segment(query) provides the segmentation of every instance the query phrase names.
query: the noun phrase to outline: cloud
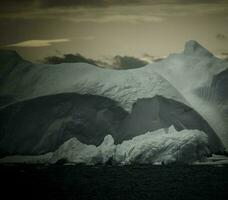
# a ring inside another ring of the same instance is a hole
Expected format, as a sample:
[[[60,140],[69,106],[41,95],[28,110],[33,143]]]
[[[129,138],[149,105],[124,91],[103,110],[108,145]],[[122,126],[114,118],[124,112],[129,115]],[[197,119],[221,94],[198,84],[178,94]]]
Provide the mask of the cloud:
[[[219,33],[216,35],[216,38],[220,40],[224,40],[227,39],[226,35]]]
[[[144,54],[142,59],[145,60],[150,63],[151,62],[158,62],[166,58],[166,56],[160,57],[156,57],[152,55],[145,53],[147,54]]]
[[[224,0],[40,0],[39,2],[41,7],[66,7],[81,6],[100,7],[118,5],[147,5],[166,4],[201,4],[216,3],[220,3],[227,2]]]
[[[46,40],[31,40],[23,41],[18,43],[7,45],[9,47],[31,47],[29,48],[34,47],[47,47],[53,45],[55,43],[69,42],[70,40],[66,38],[62,38],[64,39],[60,39]]]
[[[199,5],[200,4],[211,4],[216,5],[221,4],[225,4],[228,2],[225,0],[19,0],[1,0],[1,4],[0,11],[3,12],[13,12],[17,11],[28,10],[33,11],[38,9],[63,8],[75,8],[79,7],[92,8],[104,8],[116,6],[150,6],[165,5],[165,4],[170,6],[177,5],[188,5],[186,6],[193,4]]]
[[[62,56],[50,56],[45,58],[43,62],[47,64],[53,64],[70,63],[81,63],[81,62],[90,64],[98,66],[100,66],[96,63],[101,63],[97,61],[92,59],[88,58],[85,57],[80,54],[76,53],[78,54],[65,54]]]
[[[93,40],[96,38],[93,36],[82,36],[84,37],[79,37],[76,39],[89,40],[87,41]]]
[[[144,66],[148,64],[148,62],[144,60],[135,57],[127,56],[122,56],[118,55],[111,59],[111,63],[109,63],[105,61],[100,60],[96,60],[89,58],[86,57],[78,53],[76,54],[65,54],[61,56],[51,56],[44,58],[43,63],[50,64],[70,63],[82,63],[80,62],[91,64],[102,68],[121,69],[130,69],[139,68]]]
[[[226,61],[228,61],[228,52],[223,52],[220,57]]]
[[[0,3],[1,4],[0,8],[0,12],[3,13],[7,13],[11,12],[9,13],[20,12],[26,10],[30,10],[36,8],[38,4],[36,3],[39,1],[35,0],[19,0],[21,1],[17,0],[1,0]]]
[[[128,56],[118,56],[120,55],[113,57],[113,65],[112,63],[113,68],[120,69],[130,69],[139,68],[144,66],[148,64],[148,62],[144,60],[139,59],[139,58]]]
[[[88,22],[101,23],[118,22],[126,22],[130,23],[141,22],[160,22],[164,21],[164,18],[160,17],[153,16],[137,15],[132,15],[116,14],[118,15],[113,15],[107,16],[109,15],[97,17],[87,16],[79,18],[73,17],[62,17],[61,19],[63,20],[75,22]]]
[[[216,55],[217,57],[226,61],[228,61],[228,52],[223,52],[220,54]]]
[[[161,22],[165,20],[165,17],[157,16],[156,12],[151,12],[151,10],[146,7],[139,7],[135,6],[131,7],[118,6],[120,7],[97,8],[59,8],[41,9],[37,9],[33,11],[27,11],[16,13],[0,13],[0,18],[9,19],[51,19],[67,21],[78,23],[83,22],[101,23],[118,22],[125,22],[129,23],[140,22],[153,22],[157,23]]]
[[[119,0],[40,0],[40,5],[43,7],[61,7],[84,6],[104,6],[112,4],[114,4]]]
[[[227,16],[228,8],[228,3],[221,1],[196,1],[192,0],[188,1],[173,0],[169,1],[149,1],[145,0],[141,1],[133,1],[127,0],[123,1],[103,0],[98,1],[92,0],[93,1],[86,0],[73,1],[58,0],[54,1],[35,1],[37,2],[30,5],[29,9],[18,12],[0,12],[0,18],[13,19],[50,19],[70,21],[78,23],[79,22],[105,23],[114,22],[125,22],[129,23],[140,22],[162,22],[170,17],[194,16],[211,15],[209,14],[218,15],[216,14]],[[110,6],[101,6],[105,4]],[[15,3],[16,6],[19,3]]]

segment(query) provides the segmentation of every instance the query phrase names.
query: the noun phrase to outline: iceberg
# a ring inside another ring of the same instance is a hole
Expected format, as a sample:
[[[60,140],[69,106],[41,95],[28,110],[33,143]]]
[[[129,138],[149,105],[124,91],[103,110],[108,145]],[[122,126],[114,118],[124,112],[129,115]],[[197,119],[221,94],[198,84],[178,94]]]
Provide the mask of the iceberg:
[[[120,70],[102,69],[86,63],[65,63],[57,65],[35,64],[23,60],[16,52],[8,51],[0,51],[0,115],[0,157],[13,155],[20,160],[24,159],[23,155],[38,155],[37,159],[42,163],[41,154],[51,153],[43,160],[54,163],[61,159],[67,159],[71,162],[88,164],[114,162],[126,164],[135,162],[147,163],[191,162],[204,156],[208,150],[212,153],[224,153],[224,147],[228,148],[228,111],[226,92],[226,80],[228,63],[216,57],[194,40],[186,43],[183,53],[169,55],[166,59],[138,69]],[[172,124],[178,131],[173,128],[168,129]],[[30,156],[25,158],[30,161]]]
[[[62,160],[78,164],[81,163],[88,165],[103,164],[110,162],[114,164],[122,165],[139,163],[140,164],[159,164],[182,163],[189,164],[198,161],[204,160],[210,153],[208,146],[208,138],[206,134],[198,130],[186,130],[178,131],[172,126],[167,129],[161,129],[143,134],[135,137],[130,140],[126,140],[119,144],[115,145],[113,137],[110,135],[105,136],[104,140],[101,145],[97,146],[93,145],[87,145],[82,143],[76,138],[72,138],[59,147],[55,152],[51,152],[47,154],[36,156],[8,156],[0,159],[0,163],[45,163],[52,164]]]

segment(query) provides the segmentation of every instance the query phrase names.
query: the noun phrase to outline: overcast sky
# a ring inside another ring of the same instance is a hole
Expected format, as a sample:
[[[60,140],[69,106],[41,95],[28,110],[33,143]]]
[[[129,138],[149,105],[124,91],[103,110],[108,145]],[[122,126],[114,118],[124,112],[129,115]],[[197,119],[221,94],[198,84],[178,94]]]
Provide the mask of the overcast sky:
[[[184,44],[187,40],[193,39],[198,41],[216,55],[225,54],[228,52],[228,0],[121,0],[19,0],[0,0],[0,44],[1,48],[15,49],[25,58],[32,61],[39,60],[46,56],[67,53],[79,53],[85,56],[97,59],[108,59],[117,55],[127,55],[142,58],[150,56],[161,57],[168,55],[168,54],[182,51]]]

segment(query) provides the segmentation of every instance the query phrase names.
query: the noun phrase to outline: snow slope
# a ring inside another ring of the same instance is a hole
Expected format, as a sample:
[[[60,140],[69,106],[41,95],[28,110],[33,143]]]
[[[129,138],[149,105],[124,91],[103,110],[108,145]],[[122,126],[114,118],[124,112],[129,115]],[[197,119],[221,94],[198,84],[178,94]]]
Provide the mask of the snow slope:
[[[179,132],[172,126],[166,132],[163,128],[153,132],[148,132],[139,136],[137,136],[130,140],[123,141],[121,144],[115,145],[111,135],[107,135],[104,139],[103,143],[99,146],[82,144],[77,138],[72,138],[59,147],[55,152],[46,154],[42,156],[17,156],[7,157],[0,159],[0,163],[55,163],[61,160],[65,160],[69,162],[79,163],[89,164],[87,165],[111,162],[117,164],[131,164],[135,163],[146,164],[159,164],[164,163],[164,164],[177,162],[180,163],[191,163],[205,159],[205,158],[210,152],[208,148],[208,141],[206,133],[196,130],[184,130]]]

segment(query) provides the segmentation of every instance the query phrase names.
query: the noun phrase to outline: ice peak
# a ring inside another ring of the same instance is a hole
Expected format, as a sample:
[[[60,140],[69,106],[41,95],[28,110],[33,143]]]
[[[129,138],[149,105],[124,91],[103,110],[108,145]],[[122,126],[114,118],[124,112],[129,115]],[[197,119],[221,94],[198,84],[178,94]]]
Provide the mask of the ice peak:
[[[106,135],[104,138],[103,142],[102,143],[103,147],[105,145],[109,146],[107,145],[111,146],[109,145],[114,145],[114,140],[112,136],[110,135]]]
[[[176,126],[172,125],[168,128],[168,132],[171,133],[173,133],[178,132],[175,127]]]
[[[189,55],[201,56],[212,57],[213,55],[213,54],[209,52],[209,51],[196,41],[192,40],[188,41],[187,41],[185,45],[185,48],[183,53]]]

